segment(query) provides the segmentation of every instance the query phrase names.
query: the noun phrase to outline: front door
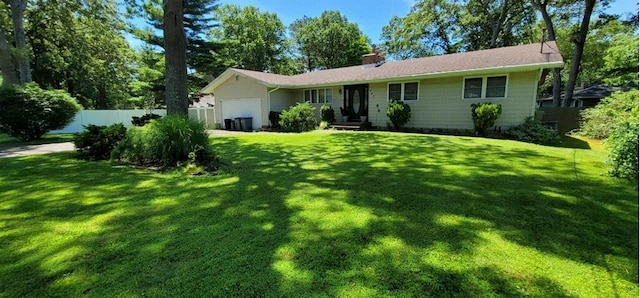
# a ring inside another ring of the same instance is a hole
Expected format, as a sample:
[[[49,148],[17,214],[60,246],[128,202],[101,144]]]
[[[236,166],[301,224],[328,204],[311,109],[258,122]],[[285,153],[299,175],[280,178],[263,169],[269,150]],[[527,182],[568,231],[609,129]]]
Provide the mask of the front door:
[[[350,121],[360,121],[360,116],[367,116],[368,106],[368,87],[367,83],[362,85],[354,85],[344,86],[345,94],[344,102],[344,106],[348,112]]]

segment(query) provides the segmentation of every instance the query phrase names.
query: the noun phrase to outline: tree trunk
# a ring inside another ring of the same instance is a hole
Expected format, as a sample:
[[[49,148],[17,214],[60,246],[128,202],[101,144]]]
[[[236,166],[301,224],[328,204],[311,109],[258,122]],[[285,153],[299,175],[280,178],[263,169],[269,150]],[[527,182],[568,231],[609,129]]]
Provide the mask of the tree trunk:
[[[561,105],[568,108],[573,100],[573,93],[578,74],[579,74],[581,61],[587,36],[591,17],[595,4],[597,0],[585,0],[585,10],[578,35],[573,41],[575,45],[574,53],[571,66],[568,80],[565,89],[565,96]]]
[[[535,7],[539,10],[544,21],[547,33],[548,40],[552,41],[556,41],[556,35],[552,20],[550,15],[548,14],[547,7],[548,1],[534,0],[533,3]],[[561,94],[561,81],[560,68],[555,68],[557,69],[553,69],[553,89],[552,93],[553,97],[553,106],[560,106]]]
[[[19,84],[20,82],[18,78],[12,58],[11,54],[11,50],[8,43],[5,31],[0,27],[0,70],[2,71],[3,85]]]
[[[27,6],[27,0],[11,0],[11,4],[12,20],[14,28],[14,35],[17,52],[17,63],[20,76],[20,83],[24,84],[32,81],[31,71],[29,61],[29,54],[26,45],[26,40],[24,26],[24,13]]]
[[[167,106],[167,114],[181,115],[187,118],[188,112],[188,103],[186,53],[186,39],[183,20],[183,4],[182,0],[164,0],[164,11],[163,24],[164,38],[165,60],[165,98]]]

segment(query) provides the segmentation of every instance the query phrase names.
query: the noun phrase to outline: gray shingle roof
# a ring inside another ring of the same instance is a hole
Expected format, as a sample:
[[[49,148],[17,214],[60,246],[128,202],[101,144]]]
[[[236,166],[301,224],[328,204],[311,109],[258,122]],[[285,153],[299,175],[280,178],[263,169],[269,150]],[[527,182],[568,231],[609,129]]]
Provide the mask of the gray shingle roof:
[[[256,79],[269,86],[298,87],[344,83],[370,82],[375,81],[454,74],[467,73],[493,70],[527,68],[536,69],[561,67],[563,61],[555,41],[550,41],[543,44],[539,43],[452,54],[435,56],[406,60],[386,62],[378,66],[372,65],[362,65],[317,71],[291,76],[273,74],[239,69],[229,69],[226,73],[230,71],[239,74]],[[203,89],[213,88],[224,74]]]

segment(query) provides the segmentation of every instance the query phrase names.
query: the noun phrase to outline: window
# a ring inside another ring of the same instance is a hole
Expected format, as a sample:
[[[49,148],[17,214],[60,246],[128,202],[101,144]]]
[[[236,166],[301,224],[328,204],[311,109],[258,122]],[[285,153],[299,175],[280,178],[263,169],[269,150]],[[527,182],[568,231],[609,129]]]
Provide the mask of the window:
[[[388,99],[389,101],[393,100],[410,101],[414,100],[418,100],[419,86],[419,82],[408,82],[404,83],[388,83]]]
[[[304,101],[307,102],[314,104],[323,103],[332,103],[332,89],[313,89],[309,90],[304,90]]]
[[[463,94],[463,98],[506,98],[507,76],[503,75],[504,76],[493,76],[470,78],[464,78]]]

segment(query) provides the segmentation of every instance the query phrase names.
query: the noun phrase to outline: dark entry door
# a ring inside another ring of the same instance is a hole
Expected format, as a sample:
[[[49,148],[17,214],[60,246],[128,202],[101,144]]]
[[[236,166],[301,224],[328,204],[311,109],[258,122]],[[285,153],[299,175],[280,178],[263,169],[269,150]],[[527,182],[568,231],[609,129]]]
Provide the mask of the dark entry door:
[[[368,106],[368,84],[363,84],[361,85],[350,85],[344,87],[345,91],[344,105],[349,113],[349,120],[353,120],[360,121],[360,116],[367,116]]]

